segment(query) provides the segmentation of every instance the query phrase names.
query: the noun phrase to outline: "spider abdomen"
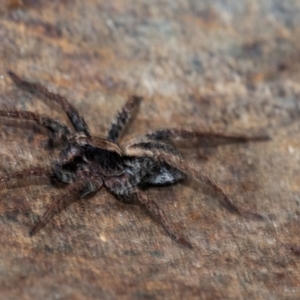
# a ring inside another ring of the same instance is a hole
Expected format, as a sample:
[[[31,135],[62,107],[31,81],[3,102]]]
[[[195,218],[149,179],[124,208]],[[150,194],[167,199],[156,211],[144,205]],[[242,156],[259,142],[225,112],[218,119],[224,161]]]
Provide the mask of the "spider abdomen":
[[[135,157],[126,162],[126,165],[132,174],[132,181],[134,180],[136,185],[144,187],[148,185],[168,185],[173,184],[185,179],[186,175],[182,172],[166,163],[157,161],[151,158],[143,157],[145,158],[137,158]]]

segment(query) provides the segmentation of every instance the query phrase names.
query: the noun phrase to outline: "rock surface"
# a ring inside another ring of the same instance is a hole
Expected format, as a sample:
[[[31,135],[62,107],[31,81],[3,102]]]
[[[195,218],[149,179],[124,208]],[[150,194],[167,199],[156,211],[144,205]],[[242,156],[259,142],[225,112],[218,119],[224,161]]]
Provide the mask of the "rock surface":
[[[0,106],[37,111],[67,122],[64,115],[58,108],[16,89],[6,73],[10,69],[26,79],[39,82],[67,97],[86,119],[94,135],[105,135],[111,120],[129,95],[136,94],[144,97],[139,113],[129,129],[127,137],[141,134],[151,129],[182,126],[251,134],[268,132],[273,140],[263,143],[253,143],[200,149],[188,141],[183,147],[183,156],[218,182],[238,206],[261,213],[265,217],[261,222],[231,215],[219,205],[218,195],[201,185],[183,184],[172,187],[148,190],[149,196],[154,198],[179,230],[193,242],[194,250],[185,249],[174,243],[157,224],[138,208],[120,204],[104,190],[87,201],[76,203],[55,218],[38,234],[31,238],[27,232],[59,191],[50,186],[48,181],[38,179],[1,185],[0,220],[0,292],[3,299],[300,299],[300,209],[300,120],[299,116],[300,76],[300,2],[295,0],[239,0],[112,1],[92,0],[82,1],[0,0]],[[31,124],[1,120],[0,172],[4,175],[38,163],[48,165],[57,158],[57,151],[49,151],[42,145],[46,139],[44,132]]]

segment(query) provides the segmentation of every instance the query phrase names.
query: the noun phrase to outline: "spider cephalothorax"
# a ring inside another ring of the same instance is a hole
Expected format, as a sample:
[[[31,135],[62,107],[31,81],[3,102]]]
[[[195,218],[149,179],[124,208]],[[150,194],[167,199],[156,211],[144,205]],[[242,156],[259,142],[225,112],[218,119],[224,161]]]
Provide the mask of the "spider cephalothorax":
[[[51,93],[41,85],[24,81],[12,72],[7,72],[18,87],[59,104],[68,116],[76,132],[73,132],[65,125],[51,118],[28,111],[8,110],[0,110],[0,117],[5,117],[32,121],[41,126],[47,128],[50,132],[49,144],[53,146],[57,145],[56,140],[62,148],[58,161],[50,168],[37,166],[0,178],[2,182],[18,178],[24,178],[28,176],[49,176],[53,182],[58,182],[66,184],[63,193],[53,201],[39,221],[35,224],[30,233],[32,235],[42,228],[53,216],[57,211],[61,211],[71,203],[101,189],[103,186],[121,202],[129,204],[137,204],[145,208],[164,228],[170,237],[178,243],[191,248],[191,244],[174,229],[154,200],[149,198],[144,191],[145,187],[170,185],[178,183],[189,176],[212,187],[220,196],[221,203],[232,212],[259,217],[259,215],[241,211],[232,202],[219,186],[199,170],[191,166],[182,159],[179,152],[172,143],[173,139],[210,138],[231,143],[267,140],[267,136],[228,135],[222,133],[180,129],[166,129],[155,131],[134,139],[122,147],[117,144],[123,130],[140,102],[142,98],[134,96],[130,98],[112,122],[106,138],[91,136],[87,124],[77,111],[66,99],[59,95]]]

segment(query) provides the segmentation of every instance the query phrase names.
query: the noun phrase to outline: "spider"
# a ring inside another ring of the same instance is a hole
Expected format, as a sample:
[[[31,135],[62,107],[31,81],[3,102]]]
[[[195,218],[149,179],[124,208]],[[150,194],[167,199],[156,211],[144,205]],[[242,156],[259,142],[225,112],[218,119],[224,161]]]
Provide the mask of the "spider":
[[[61,195],[56,197],[30,231],[31,236],[35,234],[46,225],[51,218],[74,202],[98,191],[104,187],[122,203],[140,205],[163,227],[168,235],[177,243],[192,249],[192,244],[171,225],[162,209],[160,209],[154,200],[148,197],[145,190],[150,187],[174,185],[184,180],[189,176],[200,182],[208,185],[220,195],[220,201],[223,206],[232,212],[241,215],[249,215],[257,217],[261,215],[242,210],[235,206],[230,198],[217,184],[201,171],[183,160],[173,141],[177,139],[186,140],[195,139],[213,139],[222,143],[236,143],[254,141],[263,141],[268,139],[267,135],[256,136],[238,135],[230,135],[219,132],[214,132],[184,129],[164,129],[154,131],[133,139],[122,147],[117,143],[143,98],[132,95],[112,121],[106,137],[98,137],[91,135],[87,124],[77,111],[64,97],[50,92],[40,84],[26,81],[9,70],[8,74],[17,87],[58,104],[66,114],[75,130],[72,130],[67,126],[52,118],[29,111],[9,110],[0,110],[0,117],[31,121],[49,130],[49,144],[53,147],[62,146],[59,158],[51,167],[33,166],[0,178],[0,182],[6,182],[12,179],[20,179],[32,176],[45,176],[51,179],[51,183],[63,183],[65,187]]]

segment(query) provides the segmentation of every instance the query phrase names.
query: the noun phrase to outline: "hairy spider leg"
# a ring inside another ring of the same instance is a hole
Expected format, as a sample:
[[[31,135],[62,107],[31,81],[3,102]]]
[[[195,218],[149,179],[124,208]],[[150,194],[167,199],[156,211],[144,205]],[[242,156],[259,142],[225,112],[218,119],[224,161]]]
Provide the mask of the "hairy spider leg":
[[[190,242],[185,239],[184,237],[180,236],[169,222],[164,212],[158,206],[155,201],[151,200],[146,194],[141,192],[142,191],[136,191],[134,195],[136,198],[139,204],[144,207],[149,214],[161,224],[169,236],[176,242],[191,249],[193,248]]]
[[[11,118],[22,120],[28,120],[32,121],[37,124],[48,129],[49,130],[54,134],[54,138],[60,138],[64,140],[66,140],[71,131],[70,130],[66,125],[62,124],[59,122],[46,116],[37,114],[29,111],[7,110],[0,110],[0,117]]]
[[[179,170],[189,176],[190,176],[200,182],[209,186],[221,196],[221,203],[223,207],[224,207],[233,213],[247,217],[258,219],[264,219],[260,214],[249,211],[240,210],[236,205],[234,205],[232,201],[228,195],[223,191],[221,187],[206,175],[201,172],[201,171],[196,169],[185,162],[179,157],[171,154],[159,152],[154,150],[156,149],[149,150],[126,148],[126,154],[129,156],[143,156],[154,157],[160,161],[162,161]]]
[[[113,120],[110,126],[109,133],[108,131],[107,139],[113,142],[117,142],[125,128],[128,123],[132,117],[135,111],[142,100],[142,97],[133,96],[129,98],[129,99],[122,108],[117,114]]]
[[[22,179],[27,178],[33,176],[42,176],[49,177],[51,173],[51,170],[45,167],[37,166],[32,166],[34,167],[27,168],[20,171],[17,171],[9,175],[3,176],[0,177],[0,183],[4,183],[15,179]]]
[[[67,187],[63,194],[58,196],[53,202],[47,209],[41,218],[34,226],[31,230],[30,233],[31,236],[35,235],[39,231],[52,219],[54,215],[59,213],[64,210],[73,203],[80,199],[84,198],[89,194],[98,191],[102,187],[103,183],[101,178],[94,179],[92,178],[88,181],[81,180]]]
[[[101,189],[101,188],[103,185],[103,180],[99,177],[92,179],[88,181],[87,181],[85,185],[81,191],[80,196],[80,198],[83,198],[89,195],[90,194],[94,193]]]
[[[48,89],[41,85],[37,83],[29,82],[22,79],[17,75],[11,71],[8,71],[8,74],[16,85],[18,87],[24,90],[33,94],[36,94],[45,98],[60,105],[66,114],[77,132],[84,132],[88,136],[90,135],[88,127],[83,117],[81,117],[76,109],[63,97],[57,94],[48,91]]]
[[[175,155],[180,156],[180,153],[177,148],[170,144],[157,141],[149,140],[145,140],[136,143],[130,144],[130,148],[138,148],[146,150],[158,150]]]
[[[270,138],[267,134],[255,135],[252,136],[250,135],[228,134],[220,132],[207,131],[193,130],[176,128],[167,129],[157,130],[144,135],[144,136],[134,139],[127,144],[132,145],[143,142],[151,140],[163,141],[178,140],[191,139],[196,138],[200,140],[203,139],[210,142],[212,146],[219,146],[217,145],[236,143],[255,142],[266,141],[270,139]]]

